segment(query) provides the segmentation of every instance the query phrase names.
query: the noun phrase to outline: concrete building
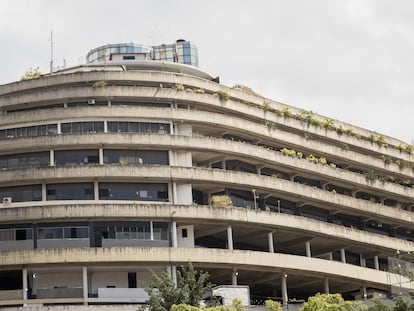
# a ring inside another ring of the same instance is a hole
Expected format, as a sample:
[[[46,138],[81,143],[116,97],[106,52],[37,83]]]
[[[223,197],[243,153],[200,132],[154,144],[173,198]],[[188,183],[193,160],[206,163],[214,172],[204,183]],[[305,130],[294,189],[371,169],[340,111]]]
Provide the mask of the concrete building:
[[[171,45],[148,47],[132,44],[107,45],[89,52],[86,64],[45,75],[40,78],[0,85],[0,306],[76,305],[77,311],[92,305],[104,309],[106,304],[116,304],[124,310],[133,310],[147,299],[144,289],[150,278],[150,269],[157,272],[167,269],[174,277],[178,266],[191,262],[196,268],[209,271],[214,284],[249,286],[253,305],[269,297],[282,301],[286,306],[320,292],[341,293],[348,299],[388,297],[414,287],[390,262],[397,252],[404,260],[414,248],[414,172],[414,158],[411,146],[396,139],[267,99],[242,86],[226,87],[196,67],[198,58],[195,46],[181,40]]]

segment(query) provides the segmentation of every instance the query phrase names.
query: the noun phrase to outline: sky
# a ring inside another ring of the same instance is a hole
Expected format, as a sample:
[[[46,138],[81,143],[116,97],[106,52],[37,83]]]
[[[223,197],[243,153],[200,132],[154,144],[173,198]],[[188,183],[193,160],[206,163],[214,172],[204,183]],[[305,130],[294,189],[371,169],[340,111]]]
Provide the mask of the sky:
[[[84,63],[87,52],[96,47],[109,43],[131,42],[152,45],[175,42],[178,38],[193,41],[199,48],[200,68],[213,76],[220,76],[221,83],[230,86],[241,84],[270,99],[361,127],[414,144],[414,23],[414,1],[410,0],[206,0],[122,0],[115,1],[101,0],[0,0],[0,84],[16,81],[30,67],[40,67],[42,72],[48,72],[50,57],[50,31],[53,30],[54,64],[62,66],[65,62],[68,67]]]

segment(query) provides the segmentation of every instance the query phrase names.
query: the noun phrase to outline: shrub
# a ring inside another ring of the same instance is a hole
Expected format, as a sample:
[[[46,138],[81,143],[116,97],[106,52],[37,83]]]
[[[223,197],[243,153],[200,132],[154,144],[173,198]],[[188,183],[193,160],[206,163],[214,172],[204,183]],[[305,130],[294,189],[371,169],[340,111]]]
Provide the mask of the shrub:
[[[223,91],[219,91],[214,94],[219,97],[220,100],[224,101],[228,101],[230,99],[230,95],[227,93]]]
[[[175,87],[177,91],[184,91],[185,89],[186,88],[182,85],[184,84],[176,84]]]
[[[270,300],[266,300],[265,303],[265,307],[267,311],[282,311],[282,308],[280,303],[276,301]]]

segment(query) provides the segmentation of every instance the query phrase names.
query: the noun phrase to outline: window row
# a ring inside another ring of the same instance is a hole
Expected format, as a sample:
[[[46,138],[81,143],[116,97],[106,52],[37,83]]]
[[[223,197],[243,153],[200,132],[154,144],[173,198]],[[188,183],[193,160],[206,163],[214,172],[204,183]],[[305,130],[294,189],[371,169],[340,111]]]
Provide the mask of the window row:
[[[148,201],[167,202],[169,197],[168,192],[168,185],[164,183],[106,183],[102,182],[98,184],[99,200],[121,200],[144,201]],[[46,201],[61,200],[95,200],[94,183],[71,183],[69,184],[50,184],[46,185]],[[0,188],[0,197],[3,203],[19,202],[42,201],[42,185],[30,185],[28,186],[20,186]]]
[[[105,121],[92,121],[90,122],[78,122],[60,123],[60,133],[57,124],[38,125],[36,126],[22,127],[0,130],[0,140],[11,139],[22,137],[32,137],[71,133],[78,134],[105,132]],[[107,132],[139,133],[164,134],[170,134],[170,124],[166,123],[135,122],[129,122],[107,121]]]
[[[13,241],[38,240],[56,240],[79,239],[89,239],[98,237],[102,239],[129,240],[168,240],[168,228],[169,224],[165,222],[160,222],[141,221],[137,222],[99,222],[91,224],[79,224],[75,225],[55,224],[51,224],[25,225],[25,227],[20,228],[4,228],[0,229],[0,250],[1,248],[1,242]],[[93,241],[90,245],[94,245]]]
[[[77,165],[96,164],[100,163],[99,158],[99,149],[85,149],[83,150],[58,150],[53,152],[53,158],[50,158],[50,152],[47,151],[43,152],[16,154],[0,156],[0,169],[15,169],[33,167],[46,167],[52,164],[52,161],[54,161],[53,165],[61,166],[66,165]],[[102,163],[107,164],[150,164],[169,165],[168,151],[154,150],[140,150],[104,149]]]

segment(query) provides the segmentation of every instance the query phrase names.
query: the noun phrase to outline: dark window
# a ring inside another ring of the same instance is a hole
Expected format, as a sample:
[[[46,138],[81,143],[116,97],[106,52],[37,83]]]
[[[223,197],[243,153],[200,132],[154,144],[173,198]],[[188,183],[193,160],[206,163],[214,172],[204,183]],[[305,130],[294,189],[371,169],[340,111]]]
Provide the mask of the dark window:
[[[123,56],[123,59],[126,60],[135,60],[135,56],[125,55],[127,56]]]
[[[128,288],[137,288],[137,281],[136,272],[129,272],[128,275]]]
[[[72,183],[70,184],[51,184],[47,185],[47,200],[94,200],[93,189],[93,183]]]
[[[188,236],[188,232],[186,228],[183,228],[182,231],[182,236],[183,238],[187,238]]]

